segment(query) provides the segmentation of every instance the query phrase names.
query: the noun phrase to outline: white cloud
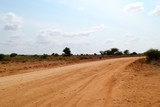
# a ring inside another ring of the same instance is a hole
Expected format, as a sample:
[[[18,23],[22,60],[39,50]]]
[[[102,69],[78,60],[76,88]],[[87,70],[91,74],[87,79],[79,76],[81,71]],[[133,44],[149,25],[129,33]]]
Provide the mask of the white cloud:
[[[127,12],[136,12],[140,11],[144,9],[144,3],[142,2],[134,2],[136,3],[129,4],[125,6],[124,11]]]
[[[94,26],[90,28],[87,30],[79,32],[68,32],[58,29],[51,28],[43,29],[39,32],[38,33],[36,38],[36,42],[39,44],[43,44],[47,45],[52,44],[57,41],[55,41],[55,38],[61,39],[59,38],[68,37],[86,37],[91,35],[97,32],[101,31],[105,29],[105,26],[101,25],[102,26]]]
[[[10,38],[14,39],[18,39],[26,35],[24,33],[23,31],[16,31],[12,34],[11,34]]]
[[[85,31],[77,32],[67,32],[62,30],[50,28],[41,30],[38,34],[38,36],[46,36],[44,35],[49,36],[57,36],[72,37],[76,37],[85,36],[89,36],[94,33],[100,31],[104,30],[105,28],[105,26],[94,26],[89,29]]]
[[[4,30],[18,30],[19,29],[19,25],[15,24],[11,24],[7,23],[4,25]]]
[[[149,15],[152,16],[160,16],[160,5],[158,5],[154,10],[149,12]]]
[[[15,31],[20,29],[23,23],[23,18],[19,16],[18,16],[15,14],[11,12],[10,12],[6,14],[5,14],[3,18],[5,22],[4,26],[4,30],[7,30],[5,31],[10,30]]]

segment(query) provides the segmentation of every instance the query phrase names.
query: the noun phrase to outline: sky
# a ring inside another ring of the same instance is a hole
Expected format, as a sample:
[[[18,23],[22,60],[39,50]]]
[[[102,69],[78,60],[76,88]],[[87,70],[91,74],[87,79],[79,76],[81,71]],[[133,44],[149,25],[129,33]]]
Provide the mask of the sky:
[[[117,48],[122,51],[127,49],[131,52],[135,51],[140,53],[152,48],[160,49],[160,0],[11,0],[0,0],[0,53],[8,54],[12,53],[25,54],[42,54],[46,53],[48,54],[57,53],[61,54],[65,47],[70,47],[72,54],[98,53],[103,50],[106,50],[112,48]]]

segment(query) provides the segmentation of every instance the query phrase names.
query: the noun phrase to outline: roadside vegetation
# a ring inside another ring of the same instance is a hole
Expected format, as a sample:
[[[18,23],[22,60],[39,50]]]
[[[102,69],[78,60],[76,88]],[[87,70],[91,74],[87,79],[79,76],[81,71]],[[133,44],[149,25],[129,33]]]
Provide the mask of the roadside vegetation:
[[[151,49],[142,54],[135,52],[130,52],[128,49],[124,50],[120,50],[117,48],[113,48],[102,51],[99,52],[101,53],[85,54],[84,53],[78,54],[72,54],[72,52],[70,48],[67,47],[62,50],[62,54],[61,54],[54,52],[50,54],[47,54],[45,53],[41,55],[36,54],[32,55],[24,55],[15,53],[7,54],[9,55],[1,54],[0,55],[0,76],[12,75],[17,73],[17,74],[21,73],[28,72],[39,69],[51,68],[56,67],[72,64],[84,62],[100,60],[115,58],[129,57],[133,57],[142,56],[146,55],[147,62],[151,62],[154,60],[159,60],[160,58],[160,51],[156,49]]]
[[[94,59],[98,59],[113,58],[122,57],[135,56],[140,55],[135,52],[130,53],[129,50],[120,51],[118,48],[111,48],[110,50],[100,51],[99,55],[98,53],[88,54],[75,54],[77,55],[72,54],[71,49],[67,47],[62,50],[62,54],[55,53],[49,54],[43,53],[45,54],[39,55],[38,54],[32,55],[23,55],[15,53],[11,53],[10,55],[0,54],[0,61],[4,61],[19,62],[24,62],[22,63],[29,61],[42,61],[47,60],[45,61],[60,60],[86,60],[90,59],[90,60]]]
[[[4,54],[0,54],[0,61],[4,59],[5,57],[5,55]]]
[[[154,61],[158,61],[160,58],[160,51],[157,49],[150,49],[144,53],[146,56],[148,62]]]
[[[111,48],[110,50],[100,51],[100,54],[104,56],[104,55],[113,56],[137,56],[138,54],[136,52],[134,52],[130,53],[130,51],[126,49],[127,50],[121,51],[117,48]],[[139,56],[140,55],[142,54],[139,54]]]
[[[11,53],[10,55],[0,54],[0,59],[1,63],[3,61],[20,62],[24,62],[22,63],[29,61],[40,61],[47,60],[45,61],[60,60],[78,60],[99,59],[112,58],[125,57],[142,56],[146,56],[147,63],[148,62],[160,60],[160,51],[157,49],[150,49],[142,54],[135,52],[131,52],[127,49],[122,51],[117,48],[112,48],[107,50],[101,51],[100,51],[99,55],[98,53],[88,54],[75,54],[77,55],[72,54],[71,49],[67,47],[62,50],[63,53],[61,54],[55,53],[49,54],[37,55],[39,54],[31,55],[22,55],[15,53]]]

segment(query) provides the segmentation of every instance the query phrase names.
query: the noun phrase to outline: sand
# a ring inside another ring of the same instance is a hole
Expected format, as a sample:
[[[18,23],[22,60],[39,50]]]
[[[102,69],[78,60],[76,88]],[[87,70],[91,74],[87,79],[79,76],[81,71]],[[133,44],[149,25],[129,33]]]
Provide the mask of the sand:
[[[0,77],[0,107],[160,107],[160,71],[159,67],[151,66],[147,64],[132,63],[141,58],[133,57],[135,58],[125,58],[111,59],[78,64],[75,64],[67,66],[38,71],[8,76]]]

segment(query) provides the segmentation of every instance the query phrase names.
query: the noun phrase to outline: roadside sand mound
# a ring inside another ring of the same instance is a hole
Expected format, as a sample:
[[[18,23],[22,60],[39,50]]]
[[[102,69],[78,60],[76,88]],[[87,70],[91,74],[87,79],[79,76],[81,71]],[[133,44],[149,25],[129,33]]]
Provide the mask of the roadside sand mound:
[[[125,68],[127,69],[122,72],[118,72],[120,73],[115,75],[118,80],[119,78],[119,82],[117,85],[114,89],[112,95],[112,101],[110,105],[114,106],[115,107],[126,107],[130,106],[135,107],[160,107],[160,66],[148,64],[147,65],[144,61],[144,59],[140,59],[129,65]],[[121,77],[118,77],[119,76]]]

